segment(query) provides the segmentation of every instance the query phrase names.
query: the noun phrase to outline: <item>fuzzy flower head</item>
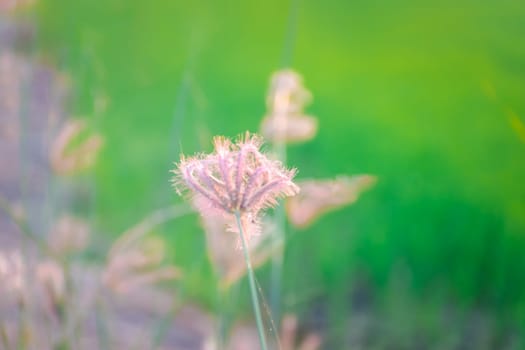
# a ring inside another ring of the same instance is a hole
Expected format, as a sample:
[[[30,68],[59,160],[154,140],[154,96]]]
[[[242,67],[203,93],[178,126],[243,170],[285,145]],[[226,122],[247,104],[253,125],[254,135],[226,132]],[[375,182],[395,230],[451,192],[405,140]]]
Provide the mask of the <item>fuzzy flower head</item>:
[[[373,175],[363,174],[364,175],[344,176],[339,176],[334,179],[318,180],[304,180],[299,183],[301,190],[301,194],[287,201],[286,206],[288,217],[292,225],[298,228],[305,228],[309,226],[322,215],[336,209],[353,203],[357,201],[361,193],[373,186],[377,182],[377,178]]]
[[[257,136],[247,132],[244,136],[233,142],[223,136],[214,137],[214,152],[206,155],[202,154],[190,158],[182,157],[175,170],[174,185],[179,194],[185,191],[190,193],[194,204],[203,216],[209,216],[222,215],[230,218],[238,212],[245,223],[251,222],[256,225],[259,211],[276,205],[278,198],[295,195],[299,192],[299,187],[292,182],[296,170],[288,170],[284,168],[281,162],[268,159],[260,150],[263,141]]]
[[[317,132],[318,126],[317,118],[304,114],[304,107],[309,104],[312,98],[311,92],[304,87],[301,75],[289,69],[285,69],[276,72],[272,75],[267,96],[267,113],[263,119],[260,128],[262,135],[267,139],[273,142],[281,142],[292,143],[308,141],[314,137]]]

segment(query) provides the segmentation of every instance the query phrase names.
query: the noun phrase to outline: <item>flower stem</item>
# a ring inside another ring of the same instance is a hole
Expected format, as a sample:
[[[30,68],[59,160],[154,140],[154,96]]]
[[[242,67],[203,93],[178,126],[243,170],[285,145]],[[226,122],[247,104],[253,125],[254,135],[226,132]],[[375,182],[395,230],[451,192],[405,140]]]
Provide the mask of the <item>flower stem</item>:
[[[236,221],[238,226],[245,260],[247,267],[252,302],[255,315],[261,348],[261,350],[267,350],[267,346],[266,341],[264,330],[264,325],[262,321],[261,313],[257,293],[254,274],[249,255],[248,248],[243,229],[240,218],[240,215],[238,211],[235,212]]]

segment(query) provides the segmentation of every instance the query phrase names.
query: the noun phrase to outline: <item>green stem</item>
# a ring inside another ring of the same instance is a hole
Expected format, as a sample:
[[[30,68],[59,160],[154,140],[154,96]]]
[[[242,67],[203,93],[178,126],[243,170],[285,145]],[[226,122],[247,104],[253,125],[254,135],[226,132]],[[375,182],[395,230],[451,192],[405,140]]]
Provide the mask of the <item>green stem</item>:
[[[267,350],[266,340],[264,332],[264,325],[262,321],[261,313],[257,293],[254,274],[249,255],[248,248],[240,218],[240,213],[236,210],[235,215],[236,221],[238,226],[245,260],[247,267],[250,288],[253,307],[255,315],[261,348],[261,350]]]

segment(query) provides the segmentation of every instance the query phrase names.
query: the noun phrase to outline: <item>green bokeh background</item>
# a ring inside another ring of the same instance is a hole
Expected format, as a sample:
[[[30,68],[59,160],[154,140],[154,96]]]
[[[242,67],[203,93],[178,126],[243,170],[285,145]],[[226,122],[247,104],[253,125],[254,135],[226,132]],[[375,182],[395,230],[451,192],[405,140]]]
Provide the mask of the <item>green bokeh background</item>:
[[[334,344],[341,344],[345,330],[341,320],[351,317],[355,289],[363,289],[375,308],[392,318],[393,329],[406,322],[416,327],[426,323],[417,315],[430,315],[449,305],[468,310],[488,310],[495,323],[525,329],[525,141],[519,130],[519,121],[525,123],[525,9],[524,1],[444,1],[429,4],[416,1],[272,1],[218,1],[47,0],[37,4],[38,49],[72,77],[73,94],[71,108],[75,114],[89,116],[108,141],[96,170],[97,197],[94,208],[97,227],[102,231],[115,236],[152,210],[180,200],[169,186],[169,171],[180,152],[210,151],[213,134],[234,136],[246,130],[256,131],[265,110],[265,94],[271,73],[287,64],[302,74],[315,99],[306,111],[319,118],[320,130],[314,141],[289,147],[288,164],[299,169],[299,178],[324,178],[342,174],[369,173],[378,175],[379,183],[353,206],[328,214],[306,231],[289,231],[283,297],[284,309],[309,315],[322,304],[324,324]],[[205,303],[213,298],[212,276],[204,253],[203,236],[193,216],[158,229],[170,243],[175,261],[189,271],[183,283],[195,299]],[[101,116],[94,112],[94,101],[104,96],[109,106]],[[269,268],[259,272],[264,287]]]

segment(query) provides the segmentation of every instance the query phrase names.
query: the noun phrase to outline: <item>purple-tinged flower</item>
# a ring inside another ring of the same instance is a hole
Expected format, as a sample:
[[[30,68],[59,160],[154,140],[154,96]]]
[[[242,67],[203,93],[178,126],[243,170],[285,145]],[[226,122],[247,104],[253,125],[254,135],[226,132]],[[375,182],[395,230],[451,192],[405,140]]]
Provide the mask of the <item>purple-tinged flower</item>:
[[[334,179],[314,180],[303,180],[297,184],[301,189],[301,194],[286,201],[286,208],[289,220],[292,225],[298,228],[305,228],[309,226],[322,215],[326,213],[357,201],[361,193],[374,185],[377,180],[376,176],[364,174],[365,175],[343,176],[339,176]]]
[[[299,192],[299,188],[292,181],[296,170],[286,170],[281,162],[268,159],[260,150],[262,140],[257,136],[246,132],[245,136],[240,138],[234,143],[225,137],[219,136],[214,138],[214,152],[207,155],[202,154],[188,158],[181,156],[181,160],[174,171],[175,175],[173,182],[176,189],[180,195],[186,189],[192,194],[193,203],[203,216],[222,216],[230,222],[229,229],[234,232],[239,232],[235,224],[234,215],[238,213],[248,237],[258,232],[259,223],[259,213],[264,209],[275,206],[278,198],[295,195]]]
[[[310,92],[304,87],[302,76],[292,70],[285,69],[276,72],[271,76],[270,87],[267,96],[267,113],[261,123],[260,129],[263,136],[272,142],[278,142],[292,143],[308,141],[314,137],[317,132],[318,126],[317,118],[311,116],[305,115],[304,110],[305,106],[310,103],[312,96]]]

